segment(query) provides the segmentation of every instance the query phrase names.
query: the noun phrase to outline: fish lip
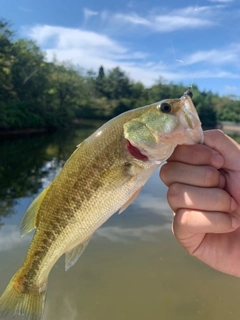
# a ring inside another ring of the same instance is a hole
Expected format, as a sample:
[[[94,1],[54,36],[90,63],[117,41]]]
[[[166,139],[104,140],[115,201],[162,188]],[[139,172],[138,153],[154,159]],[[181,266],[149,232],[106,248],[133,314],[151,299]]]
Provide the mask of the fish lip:
[[[199,130],[192,132],[192,134],[191,135],[194,142],[194,143],[199,144],[203,144],[204,142],[204,136],[203,131],[201,127],[201,126],[197,128]]]
[[[203,131],[201,126],[201,122],[199,118],[198,114],[194,106],[190,97],[186,95],[184,95],[179,99],[181,100],[182,108],[183,113],[180,114],[180,121],[186,131],[188,132],[190,139],[188,142],[190,144],[194,144],[198,143],[202,144],[204,142],[204,138]]]

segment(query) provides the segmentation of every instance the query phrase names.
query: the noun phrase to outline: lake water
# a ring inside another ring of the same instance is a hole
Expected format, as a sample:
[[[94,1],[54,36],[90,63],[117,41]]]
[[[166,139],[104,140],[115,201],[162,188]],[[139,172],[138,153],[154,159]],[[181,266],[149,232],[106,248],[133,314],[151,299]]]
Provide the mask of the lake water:
[[[68,272],[64,272],[64,261],[63,256],[54,266],[49,278],[47,299],[44,320],[146,320],[150,319],[173,320],[191,320],[195,319],[214,320],[234,320],[240,317],[240,280],[220,273],[211,269],[194,258],[189,256],[177,242],[171,232],[172,214],[166,200],[166,188],[160,180],[157,171],[151,178],[133,204],[120,215],[116,214],[96,232],[88,247],[81,258]],[[4,290],[13,275],[21,265],[29,246],[32,234],[20,239],[19,225],[25,211],[35,197],[55,176],[78,144],[95,130],[91,129],[78,129],[51,134],[42,134],[29,136],[1,138],[0,145],[0,293]]]

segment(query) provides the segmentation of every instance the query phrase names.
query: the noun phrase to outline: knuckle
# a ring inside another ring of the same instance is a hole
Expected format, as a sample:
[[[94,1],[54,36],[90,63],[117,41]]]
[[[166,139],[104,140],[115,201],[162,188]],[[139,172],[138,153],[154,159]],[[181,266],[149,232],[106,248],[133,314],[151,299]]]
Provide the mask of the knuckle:
[[[182,189],[181,184],[177,183],[173,183],[169,188],[167,194],[167,200],[169,204],[173,211],[177,210],[180,207],[181,203],[181,199],[183,199],[183,193]]]
[[[225,133],[220,129],[216,129],[214,130],[216,133],[216,135],[221,136],[225,136]]]
[[[209,166],[204,169],[203,180],[203,182],[205,187],[212,187],[216,185],[218,185],[219,181],[219,174],[217,170],[214,168]]]
[[[175,227],[179,229],[179,228],[186,227],[187,227],[189,223],[189,219],[187,211],[183,209],[179,209],[176,213],[176,215],[174,217],[174,221],[173,223]]]
[[[214,129],[213,132],[213,139],[216,141],[223,138],[224,136],[225,138],[225,133],[220,129]]]
[[[167,194],[167,198],[169,202],[171,202],[177,200],[178,200],[181,195],[182,191],[181,193],[181,184],[177,183],[173,183],[169,188]]]
[[[228,212],[231,211],[231,199],[229,195],[226,191],[220,189],[218,193],[217,192],[216,203],[218,207],[220,206],[219,210],[220,208],[220,211],[222,207],[223,211],[224,211]]]
[[[231,204],[231,199],[227,192],[221,189],[216,189],[214,193],[213,192],[211,200],[212,202],[212,207],[216,210],[223,212],[227,212],[230,210]]]
[[[165,183],[166,183],[168,179],[167,180],[168,176],[169,168],[169,164],[167,164],[169,163],[165,164],[161,167],[160,172],[160,179]]]

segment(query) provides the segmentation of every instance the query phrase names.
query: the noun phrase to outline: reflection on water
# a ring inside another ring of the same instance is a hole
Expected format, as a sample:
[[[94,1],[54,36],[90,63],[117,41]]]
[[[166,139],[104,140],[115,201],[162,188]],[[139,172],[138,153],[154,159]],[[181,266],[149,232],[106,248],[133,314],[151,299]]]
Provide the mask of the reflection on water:
[[[20,198],[33,197],[51,181],[74,150],[77,144],[81,141],[93,131],[93,129],[86,129],[68,132],[64,131],[50,135],[46,134],[30,136],[1,138],[0,143],[0,218],[8,216],[13,213],[14,207]]]
[[[64,258],[60,259],[53,268],[49,278],[48,295],[44,320],[79,320],[125,319],[132,320],[158,319],[169,320],[182,319],[186,320],[201,319],[235,320],[239,318],[240,281],[236,279],[213,270],[186,254],[171,234],[171,212],[166,201],[166,189],[159,179],[157,171],[151,178],[139,196],[129,208],[120,215],[116,214],[103,225],[95,234],[83,256],[68,272],[64,272]],[[92,128],[49,135],[45,134],[37,136],[6,139],[0,141],[0,222],[2,226],[0,232],[0,291],[2,292],[13,275],[21,265],[31,240],[31,234],[21,239],[19,233],[19,224],[26,209],[33,199],[52,179],[58,172],[77,144],[92,132]]]

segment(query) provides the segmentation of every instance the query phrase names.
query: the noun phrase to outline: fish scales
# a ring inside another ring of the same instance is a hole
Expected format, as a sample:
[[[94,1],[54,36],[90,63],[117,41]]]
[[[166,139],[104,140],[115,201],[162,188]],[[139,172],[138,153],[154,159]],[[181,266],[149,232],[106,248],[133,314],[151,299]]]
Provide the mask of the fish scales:
[[[32,244],[29,249],[30,254],[26,260],[21,271],[21,276],[26,278],[25,284],[29,282],[31,287],[34,281],[37,287],[42,287],[46,281],[45,276],[47,270],[44,266],[46,261],[52,260],[52,264],[48,266],[49,270],[59,257],[59,251],[63,248],[63,254],[66,249],[66,242],[74,243],[79,242],[79,230],[81,230],[83,241],[89,234],[89,230],[92,234],[92,226],[100,219],[99,223],[108,218],[108,214],[109,202],[115,203],[117,198],[124,198],[126,195],[122,192],[122,185],[134,179],[134,175],[126,174],[127,170],[125,165],[126,161],[121,155],[125,152],[125,146],[122,134],[124,129],[121,123],[108,128],[104,128],[96,132],[97,136],[101,131],[102,139],[97,141],[93,136],[82,143],[63,168],[61,176],[54,180],[41,206],[41,215],[44,219],[38,218],[39,222]],[[50,201],[55,197],[59,200],[54,203]],[[77,236],[73,233],[73,228],[77,229]],[[74,239],[70,239],[69,234],[74,235]],[[68,187],[69,193],[66,193],[66,183]],[[58,251],[54,249],[59,242]],[[99,192],[101,185],[105,188]],[[84,188],[81,187],[84,180]],[[88,201],[93,197],[91,203]],[[42,272],[37,273],[40,268]],[[119,185],[119,178],[122,178]],[[26,275],[23,270],[27,270]],[[88,229],[84,226],[89,225]],[[106,140],[104,136],[109,137]],[[141,166],[139,170],[144,169]],[[126,191],[129,187],[126,185]],[[135,166],[139,166],[136,162]],[[66,232],[62,231],[66,228]],[[117,189],[120,189],[118,194]]]
[[[48,276],[53,266],[62,254],[66,253],[66,269],[73,265],[85,248],[95,230],[99,227],[115,212],[121,208],[125,209],[135,197],[156,168],[170,156],[177,144],[192,144],[202,142],[202,131],[199,119],[190,98],[185,95],[179,99],[170,99],[124,113],[104,125],[88,138],[81,143],[66,163],[58,175],[29,208],[22,223],[22,229],[23,235],[36,227],[35,233],[23,265],[15,275],[0,299],[0,315],[7,319],[20,314],[29,320],[40,320],[42,317],[44,305]]]

